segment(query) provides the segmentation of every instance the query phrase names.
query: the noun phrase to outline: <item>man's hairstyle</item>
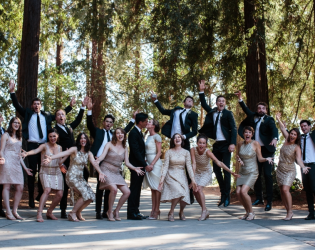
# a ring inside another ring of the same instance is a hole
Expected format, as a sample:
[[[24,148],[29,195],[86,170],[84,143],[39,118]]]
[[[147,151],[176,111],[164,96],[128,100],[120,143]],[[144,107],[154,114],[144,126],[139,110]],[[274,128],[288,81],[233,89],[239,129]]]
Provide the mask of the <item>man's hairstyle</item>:
[[[216,102],[217,102],[219,98],[223,98],[226,99],[223,95],[219,95],[218,97],[217,95]]]
[[[251,131],[253,135],[254,133],[254,129],[250,126],[245,126],[243,129],[243,134],[244,134],[246,130]]]
[[[307,123],[309,127],[310,125],[311,127],[311,122],[308,120],[301,120],[300,123],[301,126],[303,122],[304,123]]]
[[[42,103],[40,99],[41,98],[36,97],[32,99],[32,106],[35,101],[39,101],[41,105],[41,103]]]
[[[104,121],[108,118],[112,119],[114,124],[115,120],[115,117],[111,114],[107,114],[104,118],[104,120],[102,121]]]
[[[192,96],[186,96],[183,102],[185,103],[186,99],[190,98],[190,100],[191,98],[194,103],[194,100]]]
[[[66,115],[66,111],[65,110],[60,108],[61,109],[57,109],[55,113],[55,117],[56,117],[58,112],[60,111],[64,112],[65,116]]]
[[[117,128],[116,128],[113,134],[111,142],[114,146],[116,146],[118,139],[116,135],[116,133],[119,129],[124,135],[124,140],[122,141],[122,145],[124,149],[126,146],[127,134],[123,128],[119,127]]]
[[[144,113],[138,113],[136,116],[135,120],[137,125],[138,124],[140,123],[138,122],[144,122],[148,117],[148,115]]]
[[[301,146],[301,136],[300,132],[298,128],[292,128],[289,132],[289,137],[288,135],[287,141],[289,144],[290,140],[290,134],[293,130],[294,131],[297,133],[297,137],[294,143],[299,146]]]
[[[86,145],[84,146],[84,150],[86,153],[89,152],[90,148],[90,141],[87,135],[88,134],[86,134],[83,132],[81,132],[77,137],[76,142],[76,146],[78,151],[82,150],[81,149],[81,147],[80,140],[82,135],[84,135],[86,140]]]
[[[197,138],[197,142],[201,139],[205,139],[207,144],[208,142],[208,138],[205,134],[201,133],[202,134],[199,134]]]
[[[258,102],[256,105],[256,109],[258,109],[258,106],[261,105],[266,107],[267,110],[268,108],[268,104],[264,102]]]
[[[175,133],[171,139],[170,142],[170,149],[173,148],[175,148],[175,137],[176,135],[180,135],[182,140],[181,146],[183,149],[184,145],[184,140],[182,136],[178,133]]]

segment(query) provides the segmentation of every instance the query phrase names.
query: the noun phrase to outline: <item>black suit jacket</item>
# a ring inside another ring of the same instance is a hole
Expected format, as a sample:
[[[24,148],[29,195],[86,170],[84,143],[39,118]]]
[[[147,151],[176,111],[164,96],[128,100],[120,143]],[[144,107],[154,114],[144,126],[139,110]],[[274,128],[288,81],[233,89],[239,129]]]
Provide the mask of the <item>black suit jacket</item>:
[[[140,133],[136,127],[134,127],[130,132],[128,136],[128,140],[130,152],[129,155],[129,160],[132,165],[136,167],[143,167],[147,166],[147,164],[145,160],[145,143],[143,138]]]
[[[28,125],[31,118],[34,113],[34,111],[29,108],[23,108],[18,101],[16,96],[15,93],[11,93],[10,95],[13,103],[13,105],[18,113],[24,118],[22,124],[22,133],[25,140],[29,140]],[[47,132],[50,128],[51,130],[51,124],[55,119],[55,115],[53,115],[49,112],[45,111],[41,111],[41,114],[44,115],[46,122]],[[72,110],[72,109],[71,105],[65,108],[66,115],[68,113]]]
[[[92,152],[94,156],[98,154],[97,153],[99,150],[103,142],[105,136],[105,132],[104,129],[101,129],[94,126],[93,119],[92,115],[87,115],[87,126],[90,132],[90,135],[94,140],[93,144],[90,151]],[[133,127],[134,123],[130,121],[128,125],[124,128],[125,132],[128,133],[132,127]]]
[[[222,115],[220,119],[221,127],[223,134],[225,138],[229,143],[229,144],[233,144],[236,145],[237,135],[237,129],[235,121],[233,114],[233,112],[225,109],[222,111]],[[200,93],[199,96],[200,97],[201,105],[205,110],[207,113],[203,127],[197,132],[206,134],[209,138],[215,139],[214,128],[215,122],[213,118],[214,113],[217,112],[217,108],[213,108],[213,110],[206,102],[206,101],[204,93]]]
[[[3,133],[0,135],[0,142],[1,140],[2,135],[7,131],[2,127],[0,127],[0,130],[1,128]]]
[[[198,115],[195,111],[189,110],[186,116],[185,121],[183,121],[184,125],[185,126],[180,129],[182,129],[182,133],[186,136],[186,140],[193,137],[197,134],[198,120]],[[163,115],[166,115],[170,116],[170,120],[166,122],[162,128],[161,133],[166,136],[166,137],[171,138],[171,133],[173,122],[174,112],[179,109],[183,109],[180,107],[176,107],[173,109],[164,109],[158,100],[155,104],[159,110]]]
[[[267,150],[272,153],[276,151],[275,147],[271,145],[269,145],[271,141],[275,138],[279,139],[278,138],[278,130],[276,126],[274,118],[270,116],[266,115],[265,115],[263,120],[260,125],[259,132],[260,138],[264,145]],[[255,130],[255,117],[257,117],[257,114],[249,109],[243,101],[239,102],[239,103],[243,110],[247,116],[241,123],[238,130],[238,134],[243,138],[243,130],[245,126],[250,126],[254,128]],[[253,140],[255,138],[254,134],[253,136]]]

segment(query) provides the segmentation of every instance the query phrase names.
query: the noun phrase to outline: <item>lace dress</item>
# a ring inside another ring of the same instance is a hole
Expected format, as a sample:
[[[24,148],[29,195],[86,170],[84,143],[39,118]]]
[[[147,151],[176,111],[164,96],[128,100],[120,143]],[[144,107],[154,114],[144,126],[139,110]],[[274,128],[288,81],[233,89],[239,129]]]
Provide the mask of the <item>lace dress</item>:
[[[194,181],[194,175],[192,167],[191,162],[190,152],[182,148],[179,152],[174,151],[176,150],[171,149],[166,152],[165,157],[164,164],[162,170],[162,174],[161,178],[165,176],[161,197],[161,202],[171,202],[172,199],[181,198],[181,200],[188,204],[190,204],[189,188],[186,174],[185,167],[186,166],[189,176]]]
[[[59,159],[54,159],[47,165],[42,164],[40,170],[39,175],[41,183],[44,189],[45,188],[50,188],[56,190],[63,190],[64,188],[64,184],[63,177],[61,171],[59,167]],[[50,150],[48,145],[46,142],[45,147],[46,145],[46,150],[41,153],[42,155],[42,160],[44,159],[45,155],[51,156],[53,155]],[[56,154],[62,151],[61,147],[58,144],[58,151]]]
[[[212,169],[210,164],[210,160],[206,154],[208,150],[207,148],[204,153],[201,155],[200,156],[196,148],[194,148],[196,163],[195,180],[198,185],[204,187],[210,185],[212,182]]]
[[[296,170],[295,163],[294,163],[296,158],[295,149],[297,145],[295,144],[291,144],[293,145],[283,145],[280,150],[280,154],[278,166],[276,170],[276,174],[277,182],[279,186],[284,185],[289,186],[291,187],[294,180],[296,176]]]
[[[254,185],[258,177],[259,171],[258,173],[258,168],[257,157],[256,152],[253,150],[252,145],[253,142],[247,144],[243,143],[240,148],[239,153],[239,155],[244,164],[244,165],[241,166],[239,173],[241,177],[237,179],[237,181],[236,185],[238,186],[242,185],[246,185],[250,187],[252,189],[254,189]]]
[[[78,190],[80,192],[78,193],[76,192],[77,195],[76,198],[77,199],[82,197],[84,201],[86,201],[90,199],[94,201],[95,199],[95,195],[92,189],[88,183],[85,180],[83,176],[83,171],[85,166],[88,162],[88,153],[83,153],[85,152],[78,151],[76,155],[72,154],[70,157],[70,165],[66,174],[66,182],[69,187],[71,191],[71,197],[73,204],[75,199],[74,196],[74,188]]]
[[[158,187],[161,175],[162,167],[162,162],[159,158],[158,160],[155,164],[153,170],[150,172],[146,172],[145,177],[144,175],[143,188],[145,189],[149,187],[154,190],[158,190]],[[148,137],[145,144],[146,158],[146,159],[150,165],[152,161],[153,161],[157,153],[156,146],[156,141],[158,142],[162,142],[160,135],[156,134]]]
[[[22,167],[20,162],[21,156],[20,156],[22,144],[22,141],[16,141],[14,142],[8,133],[6,133],[8,137],[5,148],[4,147],[3,154],[3,158],[5,159],[5,163],[1,165],[0,166],[0,184],[24,184],[23,172]]]
[[[118,154],[113,150],[109,150],[107,154],[100,167],[102,172],[106,175],[105,180],[105,182],[100,182],[99,187],[100,190],[106,189],[107,186],[112,185],[127,185],[124,179],[120,173],[122,163],[123,163],[125,156],[125,150],[122,154]]]

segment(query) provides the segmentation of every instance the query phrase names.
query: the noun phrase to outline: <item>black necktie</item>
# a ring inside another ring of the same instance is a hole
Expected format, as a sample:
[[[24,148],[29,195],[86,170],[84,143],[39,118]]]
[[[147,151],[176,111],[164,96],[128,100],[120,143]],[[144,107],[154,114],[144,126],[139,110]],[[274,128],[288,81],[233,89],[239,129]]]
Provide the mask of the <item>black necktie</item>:
[[[261,116],[255,123],[255,131],[257,126],[257,125],[261,119]]]
[[[217,137],[217,124],[218,126],[219,117],[221,113],[221,111],[219,111],[216,118],[214,128],[214,139],[218,138]]]
[[[38,112],[37,114],[37,126],[39,134],[40,139],[44,138],[43,137],[43,134],[40,122],[40,118]]]
[[[3,130],[1,126],[0,128],[0,135],[4,134],[3,133]]]
[[[110,142],[110,137],[109,132],[110,131],[106,130],[107,138],[107,142]]]
[[[183,119],[182,118],[182,114],[186,112],[186,109],[184,109],[180,114],[179,116],[181,128],[182,129],[182,133],[184,133],[184,131],[183,131],[185,127],[184,126]]]
[[[303,152],[303,161],[307,160],[306,159],[306,139],[307,135],[303,135],[304,139]]]
[[[65,125],[63,125],[67,133],[70,134],[70,132],[69,128]]]

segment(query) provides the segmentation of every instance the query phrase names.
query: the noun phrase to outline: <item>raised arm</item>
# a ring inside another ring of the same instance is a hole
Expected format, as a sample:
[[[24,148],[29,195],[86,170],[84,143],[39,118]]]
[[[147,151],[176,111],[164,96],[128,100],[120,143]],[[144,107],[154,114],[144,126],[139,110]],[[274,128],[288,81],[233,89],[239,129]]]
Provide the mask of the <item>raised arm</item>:
[[[25,117],[26,109],[21,106],[17,99],[16,95],[14,91],[15,91],[15,84],[13,80],[10,80],[9,87],[11,100],[12,100],[13,105],[18,113],[24,118]]]
[[[87,125],[88,129],[90,132],[91,138],[92,136],[95,140],[96,134],[96,130],[98,129],[94,126],[92,113],[92,109],[94,105],[91,98],[89,98],[87,105],[88,110],[87,115]]]
[[[128,155],[128,151],[126,148],[125,153],[125,165],[130,169],[136,172],[137,172],[138,176],[140,175],[144,175],[145,173],[142,169],[144,168],[142,167],[135,167],[130,163]]]
[[[77,153],[77,147],[71,147],[71,148],[67,150],[51,156],[45,156],[45,159],[43,161],[44,164],[46,164],[50,163],[51,160],[61,158],[67,156],[69,156],[74,153],[74,154]]]
[[[199,83],[199,95],[202,108],[208,113],[212,111],[212,108],[208,105],[206,101],[204,92],[205,88],[205,80],[201,80]]]
[[[154,103],[161,113],[161,114],[170,116],[172,111],[173,110],[165,109],[163,107],[157,99],[157,95],[153,92],[152,91],[151,98],[154,102]]]
[[[276,115],[276,118],[279,124],[280,128],[280,129],[282,133],[285,138],[286,139],[287,139],[289,135],[287,130],[286,129],[286,128],[282,121],[281,120],[281,114],[279,111]]]
[[[238,91],[234,94],[238,97],[238,101],[241,107],[247,116],[248,115],[252,115],[256,113],[252,111],[246,106],[246,105],[242,99],[242,96],[241,91]]]

